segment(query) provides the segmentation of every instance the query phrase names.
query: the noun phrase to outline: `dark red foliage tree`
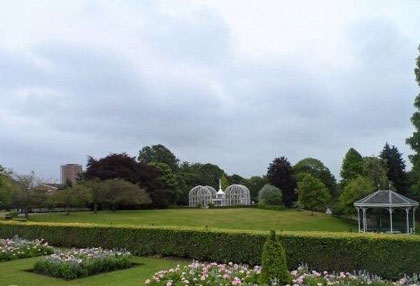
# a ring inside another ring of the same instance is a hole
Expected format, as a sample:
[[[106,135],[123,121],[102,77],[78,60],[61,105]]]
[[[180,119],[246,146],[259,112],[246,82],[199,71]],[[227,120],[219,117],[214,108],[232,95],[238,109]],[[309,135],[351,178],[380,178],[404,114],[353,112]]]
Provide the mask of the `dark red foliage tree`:
[[[279,158],[275,158],[268,168],[267,174],[267,178],[270,184],[275,186],[279,188],[282,192],[283,196],[283,202],[286,207],[291,207],[297,199],[297,194],[295,190],[297,186],[296,180],[293,175],[292,167],[289,161],[284,156]]]

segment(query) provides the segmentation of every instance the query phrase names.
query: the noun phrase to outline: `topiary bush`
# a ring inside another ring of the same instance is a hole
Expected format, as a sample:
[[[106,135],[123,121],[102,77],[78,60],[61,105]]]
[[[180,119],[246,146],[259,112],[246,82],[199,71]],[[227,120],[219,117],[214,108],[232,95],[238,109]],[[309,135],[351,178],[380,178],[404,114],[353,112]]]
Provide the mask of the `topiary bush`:
[[[285,285],[290,283],[292,279],[288,269],[286,258],[286,254],[285,250],[276,235],[275,231],[271,231],[270,235],[267,239],[265,243],[263,248],[261,270],[260,283],[264,285]]]

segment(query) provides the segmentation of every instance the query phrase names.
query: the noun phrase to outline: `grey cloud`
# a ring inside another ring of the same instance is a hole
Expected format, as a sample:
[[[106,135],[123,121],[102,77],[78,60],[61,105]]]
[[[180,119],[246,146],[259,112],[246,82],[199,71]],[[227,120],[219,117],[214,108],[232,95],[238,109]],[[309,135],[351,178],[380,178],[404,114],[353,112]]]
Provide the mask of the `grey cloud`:
[[[202,10],[191,18],[185,19],[165,15],[151,4],[147,8],[147,30],[134,31],[138,46],[138,58],[130,58],[125,52],[114,47],[54,40],[39,42],[28,47],[29,54],[0,48],[0,163],[23,171],[36,170],[46,177],[58,176],[58,165],[68,162],[86,163],[86,154],[100,157],[112,152],[128,151],[134,156],[143,145],[162,143],[166,145],[183,160],[217,163],[225,170],[247,176],[264,173],[270,161],[276,156],[286,155],[293,162],[308,156],[321,158],[337,175],[344,152],[350,147],[355,147],[365,155],[376,154],[387,140],[405,152],[409,151],[404,142],[411,129],[409,118],[417,88],[412,77],[412,69],[417,52],[412,39],[403,34],[394,23],[386,19],[358,23],[345,30],[352,54],[356,60],[353,66],[344,69],[327,67],[317,62],[310,70],[304,59],[316,56],[309,46],[292,54],[258,61],[235,60],[234,38],[228,25],[216,10]],[[154,63],[154,72],[150,71],[150,63]]]

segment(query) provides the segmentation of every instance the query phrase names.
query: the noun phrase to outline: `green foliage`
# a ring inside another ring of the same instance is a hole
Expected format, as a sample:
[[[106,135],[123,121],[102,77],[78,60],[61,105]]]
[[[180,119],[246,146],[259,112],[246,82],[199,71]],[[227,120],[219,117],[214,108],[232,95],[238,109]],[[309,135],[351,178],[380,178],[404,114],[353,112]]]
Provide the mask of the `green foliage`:
[[[414,154],[409,156],[409,158],[413,166],[412,170],[411,179],[412,186],[411,187],[413,194],[420,197],[420,136],[420,93],[415,99],[414,106],[416,110],[412,116],[411,121],[414,126],[415,130],[412,135],[412,136],[406,139],[406,142],[411,148],[414,152]],[[420,56],[418,56],[416,60],[416,66],[414,71],[416,78],[417,83],[420,87]],[[419,53],[420,51],[420,45],[419,47]]]
[[[36,207],[42,207],[47,199],[47,192],[44,190],[35,188],[40,182],[39,178],[36,177],[34,172],[29,173],[31,174],[25,175],[21,175],[15,174],[15,179],[16,187],[11,196],[12,203],[15,207],[23,209],[25,215],[26,220],[29,215],[29,209]]]
[[[226,176],[224,174],[221,178],[221,186],[224,191],[229,185],[229,182]]]
[[[234,175],[228,176],[227,177],[229,184],[241,184],[241,183],[244,179],[244,178],[237,174],[232,174]]]
[[[41,237],[53,244],[65,247],[101,247],[109,249],[118,248],[124,248],[135,254],[144,255],[158,255],[185,257],[207,261],[212,261],[245,263],[253,265],[260,264],[263,247],[268,232],[256,231],[219,230],[207,228],[173,227],[119,226],[83,224],[31,223],[33,222],[20,223],[8,221],[0,221],[0,237],[12,237],[17,234],[28,239]],[[366,234],[347,233],[282,231],[277,235],[288,253],[289,265],[292,269],[296,269],[303,261],[315,269],[322,269],[328,271],[352,271],[356,269],[362,269],[386,278],[396,278],[405,273],[420,273],[420,265],[417,260],[420,255],[420,237],[415,235],[409,236],[402,235]],[[376,255],[366,255],[372,252]]]
[[[395,187],[396,191],[405,195],[407,194],[408,180],[407,175],[405,169],[405,163],[402,157],[402,153],[399,152],[397,146],[391,146],[387,143],[386,143],[380,155],[380,157],[386,167],[388,180],[392,182],[393,187]]]
[[[195,163],[190,165],[185,163],[182,168],[182,172],[189,175],[190,177],[188,181],[191,188],[197,185],[206,185],[214,187],[216,189],[218,189],[219,179],[226,175],[224,171],[216,165],[208,163],[204,164],[199,163]]]
[[[276,187],[269,184],[265,184],[261,189],[258,196],[259,204],[263,206],[265,205],[270,206],[279,206],[283,204],[282,195],[282,193],[280,189]]]
[[[382,160],[376,157],[372,156],[370,157],[364,157],[363,160],[363,172],[365,175],[367,177],[373,182],[374,186],[378,187],[381,189],[386,189],[388,188],[388,184],[387,171],[386,166]]]
[[[12,194],[16,186],[13,183],[10,177],[6,173],[2,172],[1,171],[1,165],[0,168],[0,209],[8,208],[11,204],[12,200]]]
[[[109,205],[112,210],[116,210],[116,206],[135,206],[143,204],[147,204],[151,202],[149,197],[145,190],[141,189],[136,185],[124,180],[118,179],[111,179],[102,182],[103,186],[105,190],[105,195],[103,203]]]
[[[301,160],[293,166],[293,173],[299,182],[299,175],[306,173],[310,174],[314,177],[322,181],[322,182],[328,189],[331,196],[335,197],[338,195],[337,188],[337,184],[336,180],[334,176],[330,171],[320,160],[313,158],[306,158]]]
[[[85,206],[89,200],[89,189],[85,186],[81,184],[74,184],[76,185],[71,185],[61,190],[58,190],[54,193],[48,198],[50,204],[54,206],[63,206],[66,210],[68,215],[71,207],[78,207]]]
[[[329,285],[327,283],[328,281],[323,277],[319,277],[307,275],[303,280],[303,284],[306,286],[325,286]]]
[[[178,169],[179,159],[177,159],[175,155],[166,147],[163,145],[159,144],[157,145],[147,146],[142,148],[139,152],[138,160],[141,162],[148,164],[153,163],[163,163],[167,165],[173,170],[174,170]]]
[[[299,202],[303,207],[312,211],[312,215],[314,210],[324,208],[331,199],[331,195],[329,194],[328,190],[322,182],[322,181],[316,178],[309,174],[303,174],[298,183],[298,194]]]
[[[340,174],[342,179],[340,183],[343,188],[347,183],[349,181],[356,178],[357,176],[362,175],[363,175],[363,159],[359,152],[357,152],[354,148],[350,148],[346,154],[344,159],[343,160],[341,169]]]
[[[159,170],[160,174],[160,179],[163,185],[163,189],[167,190],[169,197],[170,202],[177,203],[182,201],[183,190],[185,190],[186,186],[182,176],[175,171],[172,170],[170,166],[165,163],[157,162],[153,162],[148,165]]]
[[[251,197],[251,201],[257,202],[258,200],[258,196],[259,192],[264,185],[268,183],[268,181],[266,177],[264,176],[252,176],[252,177],[248,179],[244,179],[239,183],[246,186],[250,191]]]
[[[131,255],[123,253],[119,253],[112,251],[103,250],[95,248],[91,250],[87,250],[90,254],[83,253],[84,250],[79,250],[73,249],[65,251],[60,251],[55,254],[56,258],[44,257],[38,260],[34,265],[35,272],[54,277],[63,278],[69,280],[88,276],[99,273],[108,272],[120,269],[123,269],[131,267]],[[79,263],[75,263],[76,260],[82,261]]]
[[[277,237],[274,231],[271,232],[265,243],[263,247],[261,268],[261,273],[260,280],[261,284],[271,285],[275,282],[277,283],[274,285],[283,285],[291,283],[292,278],[289,272],[287,265],[286,257],[286,253],[281,243]]]
[[[354,179],[348,182],[341,194],[339,200],[342,212],[347,215],[351,215],[355,213],[355,208],[353,204],[356,201],[366,196],[371,193],[375,190],[373,183],[369,178],[359,176]]]

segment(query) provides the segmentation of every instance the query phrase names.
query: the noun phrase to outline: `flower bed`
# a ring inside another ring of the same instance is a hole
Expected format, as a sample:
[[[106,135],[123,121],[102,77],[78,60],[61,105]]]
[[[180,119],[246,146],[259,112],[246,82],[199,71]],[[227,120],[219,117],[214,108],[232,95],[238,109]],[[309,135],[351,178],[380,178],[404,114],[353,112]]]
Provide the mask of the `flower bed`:
[[[49,256],[42,258],[35,263],[34,268],[35,272],[55,277],[67,279],[73,279],[81,277],[84,277],[98,273],[107,272],[131,267],[131,254],[126,251],[107,250],[100,248],[90,248],[88,249],[72,249],[59,251]]]
[[[152,278],[145,281],[146,286],[232,286],[242,285],[245,286],[264,286],[259,283],[261,268],[257,266],[251,268],[246,265],[231,264],[203,263],[194,262],[188,266],[182,267],[178,266],[172,269],[160,271],[154,274]],[[370,275],[366,272],[352,273],[345,272],[335,273],[309,271],[307,267],[301,266],[296,270],[291,272],[293,278],[293,282],[292,286],[325,286],[329,285],[348,286],[420,286],[420,277],[416,275],[412,277],[405,277],[397,281],[384,280],[377,276]],[[271,285],[278,285],[275,280]]]
[[[146,280],[145,284],[149,286],[154,286],[195,285],[215,285],[257,285],[260,272],[260,267],[251,268],[246,265],[241,265],[230,263],[229,264],[205,263],[193,262],[193,263],[182,268],[178,266],[175,269],[163,270],[155,274],[152,279]]]
[[[12,239],[0,239],[0,261],[7,261],[16,259],[27,258],[38,256],[45,255],[53,253],[54,249],[45,242],[41,240],[29,240],[21,239],[16,237]]]

